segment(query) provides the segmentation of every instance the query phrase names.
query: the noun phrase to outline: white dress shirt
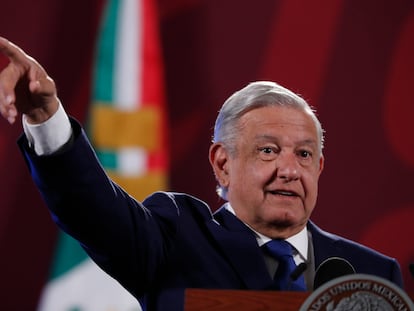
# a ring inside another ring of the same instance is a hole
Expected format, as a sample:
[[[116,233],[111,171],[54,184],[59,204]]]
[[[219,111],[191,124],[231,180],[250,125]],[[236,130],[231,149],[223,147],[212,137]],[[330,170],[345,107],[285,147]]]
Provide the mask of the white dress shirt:
[[[68,116],[60,103],[59,107],[55,114],[45,122],[38,124],[32,124],[28,123],[25,114],[22,118],[23,128],[30,145],[35,151],[37,155],[48,155],[57,151],[70,140],[72,133],[72,128]]]

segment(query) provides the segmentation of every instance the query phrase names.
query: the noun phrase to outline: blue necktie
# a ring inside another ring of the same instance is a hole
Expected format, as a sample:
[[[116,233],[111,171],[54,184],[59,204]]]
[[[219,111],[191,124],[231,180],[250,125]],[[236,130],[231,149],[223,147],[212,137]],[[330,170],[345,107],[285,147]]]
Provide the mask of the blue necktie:
[[[274,284],[276,289],[281,290],[302,291],[306,291],[306,287],[303,275],[299,275],[301,276],[295,280],[291,280],[291,274],[297,267],[294,261],[292,254],[292,246],[287,242],[283,240],[272,240],[262,246],[268,253],[270,255],[278,261],[278,267],[274,277]]]

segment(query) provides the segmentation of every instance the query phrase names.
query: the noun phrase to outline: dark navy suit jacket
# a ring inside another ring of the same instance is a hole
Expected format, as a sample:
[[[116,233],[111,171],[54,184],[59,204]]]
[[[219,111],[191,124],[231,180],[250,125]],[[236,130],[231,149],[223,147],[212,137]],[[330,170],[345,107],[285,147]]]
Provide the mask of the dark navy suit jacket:
[[[51,156],[35,156],[23,136],[19,143],[34,180],[49,208],[56,223],[66,232],[78,240],[93,260],[109,274],[115,278],[149,310],[182,310],[185,288],[240,289],[262,290],[270,287],[272,281],[267,270],[262,253],[252,232],[230,212],[222,208],[213,215],[205,203],[190,195],[166,192],[155,193],[141,203],[133,199],[107,177],[80,126],[72,120],[75,136],[74,144]],[[348,260],[359,273],[371,274],[382,277],[402,286],[401,272],[398,263],[393,259],[353,242],[323,231],[310,221],[307,226],[312,235],[316,267],[327,258],[337,256]]]

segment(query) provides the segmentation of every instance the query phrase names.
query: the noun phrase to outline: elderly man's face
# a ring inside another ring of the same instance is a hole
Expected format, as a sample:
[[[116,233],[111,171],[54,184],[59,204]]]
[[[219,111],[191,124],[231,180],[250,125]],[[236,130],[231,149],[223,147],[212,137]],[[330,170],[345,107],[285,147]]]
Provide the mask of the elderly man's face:
[[[286,238],[298,232],[304,227],[312,212],[316,203],[319,177],[322,170],[324,160],[319,148],[320,143],[316,127],[310,115],[303,111],[286,107],[272,106],[252,110],[243,115],[238,124],[238,132],[235,155],[230,155],[223,145],[212,146],[210,156],[216,175],[220,184],[228,188],[227,198],[240,219],[262,234],[275,238]]]

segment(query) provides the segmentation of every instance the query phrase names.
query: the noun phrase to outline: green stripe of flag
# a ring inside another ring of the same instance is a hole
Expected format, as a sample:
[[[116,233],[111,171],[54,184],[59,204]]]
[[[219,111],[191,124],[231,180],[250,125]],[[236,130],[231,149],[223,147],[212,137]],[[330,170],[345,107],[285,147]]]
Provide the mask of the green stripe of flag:
[[[113,75],[115,63],[115,50],[117,46],[116,41],[116,32],[118,20],[119,0],[113,0],[109,1],[103,16],[102,28],[98,37],[95,66],[94,71],[94,82],[92,94],[94,102],[99,101],[109,104],[111,104],[113,100],[113,85],[114,75]]]
[[[58,240],[57,245],[54,256],[52,269],[51,269],[49,277],[51,281],[52,280],[64,274],[78,264],[84,260],[88,258],[88,257],[84,250],[80,247],[79,242],[74,239],[65,233],[60,232],[58,236]]]
[[[115,51],[117,47],[116,40],[118,19],[119,3],[121,1],[115,0],[111,0],[107,4],[103,17],[102,27],[98,38],[93,81],[94,81],[92,96],[92,106],[97,102],[107,105],[113,105],[113,91],[114,81]],[[97,150],[97,155],[104,168],[115,169],[116,167],[116,155],[114,152]]]
[[[109,169],[114,170],[117,168],[117,157],[116,153],[112,150],[108,150],[102,151],[104,150],[98,150],[96,153],[102,165],[105,169]]]

